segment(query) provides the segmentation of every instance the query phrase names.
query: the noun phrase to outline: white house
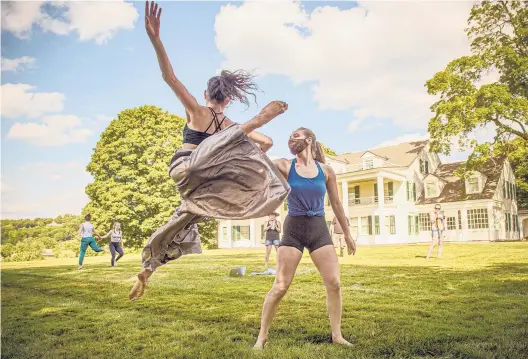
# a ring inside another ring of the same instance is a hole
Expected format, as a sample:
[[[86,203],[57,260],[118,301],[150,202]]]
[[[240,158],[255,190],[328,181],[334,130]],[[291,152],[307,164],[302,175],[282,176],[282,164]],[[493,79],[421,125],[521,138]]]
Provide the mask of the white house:
[[[436,203],[440,203],[447,219],[447,241],[486,241],[520,239],[520,230],[515,193],[515,178],[509,162],[506,158],[496,158],[485,163],[481,168],[464,179],[454,176],[454,172],[463,162],[442,164],[437,154],[429,152],[429,141],[418,141],[336,156],[327,156],[327,164],[333,168],[337,175],[339,194],[350,222],[352,234],[360,244],[384,244],[429,242],[431,237],[429,215]],[[218,235],[220,248],[247,247],[263,246],[264,240],[263,228],[266,217],[243,221],[220,221]],[[327,198],[325,210],[327,222],[331,223],[334,215]],[[287,213],[286,204],[277,210],[282,223]]]

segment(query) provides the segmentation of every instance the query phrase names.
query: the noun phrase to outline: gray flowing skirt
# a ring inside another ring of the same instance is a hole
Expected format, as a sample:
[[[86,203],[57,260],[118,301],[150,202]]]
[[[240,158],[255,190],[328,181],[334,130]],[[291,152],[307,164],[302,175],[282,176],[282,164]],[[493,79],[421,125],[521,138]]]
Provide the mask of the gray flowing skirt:
[[[250,138],[245,135],[238,125],[234,124],[206,139],[194,150],[178,149],[169,166],[169,173],[180,193],[181,203],[169,221],[157,230],[150,238],[142,253],[142,266],[153,271],[158,267],[185,254],[201,253],[201,244],[196,223],[212,218],[237,220],[264,217],[275,211],[284,201],[290,190],[289,185],[271,161]]]

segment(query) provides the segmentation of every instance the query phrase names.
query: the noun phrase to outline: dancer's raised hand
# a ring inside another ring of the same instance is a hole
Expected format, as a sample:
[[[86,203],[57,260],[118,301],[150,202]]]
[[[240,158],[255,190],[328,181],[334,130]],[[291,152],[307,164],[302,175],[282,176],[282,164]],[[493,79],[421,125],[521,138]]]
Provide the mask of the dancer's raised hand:
[[[159,38],[160,32],[160,19],[162,8],[157,6],[159,5],[152,0],[149,7],[149,1],[146,1],[145,6],[145,25],[146,31],[148,35],[151,39],[155,38]]]

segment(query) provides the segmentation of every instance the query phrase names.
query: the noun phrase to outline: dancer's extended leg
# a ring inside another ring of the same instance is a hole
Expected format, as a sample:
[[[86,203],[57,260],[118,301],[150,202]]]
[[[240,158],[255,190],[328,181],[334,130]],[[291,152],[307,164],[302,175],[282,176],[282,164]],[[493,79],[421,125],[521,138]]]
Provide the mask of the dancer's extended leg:
[[[142,264],[144,268],[138,273],[138,279],[132,288],[129,296],[130,300],[138,300],[143,294],[149,278],[152,275],[156,268],[168,262],[181,256],[181,248],[175,248],[171,252],[171,244],[177,235],[185,229],[185,227],[197,216],[187,213],[179,215],[174,215],[165,225],[161,227],[152,235],[142,253]]]

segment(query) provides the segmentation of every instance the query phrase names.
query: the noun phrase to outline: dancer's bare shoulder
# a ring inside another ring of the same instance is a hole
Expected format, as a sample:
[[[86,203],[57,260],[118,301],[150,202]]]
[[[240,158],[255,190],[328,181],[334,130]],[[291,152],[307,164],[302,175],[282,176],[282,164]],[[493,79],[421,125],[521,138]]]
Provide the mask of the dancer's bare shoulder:
[[[326,164],[320,164],[323,170],[327,182],[331,180],[336,180],[336,176],[335,172],[332,167]]]
[[[276,159],[272,161],[284,177],[287,178],[287,173],[288,175],[291,165],[292,161],[284,158],[280,158],[282,159]]]

